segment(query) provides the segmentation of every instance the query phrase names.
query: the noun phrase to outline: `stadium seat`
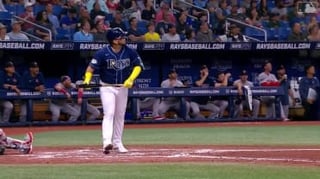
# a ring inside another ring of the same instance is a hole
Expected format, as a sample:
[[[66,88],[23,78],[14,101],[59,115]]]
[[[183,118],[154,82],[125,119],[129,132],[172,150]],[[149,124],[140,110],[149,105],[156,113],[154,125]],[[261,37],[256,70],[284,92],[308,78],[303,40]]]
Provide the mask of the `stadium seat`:
[[[37,13],[43,10],[45,10],[45,6],[43,5],[36,4],[35,6],[34,4],[33,10],[35,15],[39,14]]]
[[[9,21],[7,20],[11,21],[12,15],[10,12],[0,12],[0,21]]]
[[[63,40],[61,41],[66,40],[72,40],[72,35],[73,33],[68,30],[61,28],[57,28],[57,34],[55,38],[55,40]]]
[[[284,20],[280,21],[280,27],[285,28],[290,28],[290,25],[288,21],[282,21]]]
[[[24,5],[19,5],[21,4],[17,5],[16,6],[16,13],[14,13],[18,16],[20,16],[23,12],[24,14],[25,10]]]
[[[252,28],[248,27],[246,28],[245,29],[245,35],[247,35],[247,36],[255,38],[260,40],[264,40],[265,35],[264,34],[262,31]]]
[[[53,5],[53,14],[57,16],[58,18],[59,16],[62,11],[62,6],[60,5]]]
[[[278,29],[274,28],[269,28],[265,29],[267,30],[268,41],[274,41],[279,39],[279,33]]]
[[[149,21],[142,20],[140,22],[139,20],[137,27],[138,31],[142,32],[143,34],[147,32],[147,27],[146,26],[148,22]]]
[[[287,40],[289,35],[291,31],[291,28],[289,27],[281,27],[277,30],[279,30],[279,40]]]
[[[275,7],[275,0],[267,0],[267,5],[268,9],[273,9],[271,8]]]

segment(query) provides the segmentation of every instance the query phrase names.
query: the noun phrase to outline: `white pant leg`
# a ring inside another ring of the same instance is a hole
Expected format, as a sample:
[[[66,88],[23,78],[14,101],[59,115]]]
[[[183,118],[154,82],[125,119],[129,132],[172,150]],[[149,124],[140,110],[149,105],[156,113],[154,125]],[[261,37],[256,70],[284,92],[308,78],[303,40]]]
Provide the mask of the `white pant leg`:
[[[4,122],[8,122],[10,119],[11,114],[13,109],[13,105],[12,102],[8,101],[2,101],[1,105],[3,108],[3,112],[2,119]]]
[[[260,106],[260,101],[257,99],[253,99],[252,102],[253,112],[252,110],[253,118],[257,118],[259,114]]]
[[[100,87],[100,96],[103,108],[103,114],[102,129],[103,147],[106,147],[107,145],[112,144],[113,126],[115,111],[116,96],[118,92],[115,88],[116,87]]]
[[[49,104],[49,109],[51,112],[51,116],[52,122],[56,122],[58,121],[60,116],[61,106],[58,105],[51,102]]]
[[[196,116],[200,114],[200,108],[198,103],[191,101],[190,104],[190,108],[192,112],[192,114],[191,112],[192,116]]]
[[[118,89],[118,92],[116,96],[115,111],[113,129],[113,134],[112,143],[117,145],[118,144],[122,144],[122,138],[124,126],[125,115],[127,106],[128,96],[128,88],[123,88],[123,87]]]

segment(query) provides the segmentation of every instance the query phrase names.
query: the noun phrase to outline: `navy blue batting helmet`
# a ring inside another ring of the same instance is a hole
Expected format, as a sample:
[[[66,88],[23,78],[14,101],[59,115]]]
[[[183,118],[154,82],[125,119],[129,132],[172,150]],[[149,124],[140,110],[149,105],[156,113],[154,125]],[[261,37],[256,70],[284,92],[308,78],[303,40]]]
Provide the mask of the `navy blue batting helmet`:
[[[119,38],[124,37],[126,36],[126,32],[121,29],[122,28],[117,27],[115,28],[109,29],[107,33],[107,39],[110,43],[111,42],[116,39]]]

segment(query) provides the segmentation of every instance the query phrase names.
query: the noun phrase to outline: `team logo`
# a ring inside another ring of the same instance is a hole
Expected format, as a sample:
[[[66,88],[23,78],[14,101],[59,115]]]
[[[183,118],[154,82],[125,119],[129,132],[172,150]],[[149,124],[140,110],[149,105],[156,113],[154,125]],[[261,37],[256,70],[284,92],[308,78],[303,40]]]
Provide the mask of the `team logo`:
[[[108,66],[109,69],[113,69],[116,70],[116,71],[125,69],[125,68],[130,66],[130,59],[128,58],[126,59],[122,59],[118,60],[114,59],[109,59],[107,60]]]
[[[93,64],[97,64],[97,60],[96,59],[92,59],[91,62]]]

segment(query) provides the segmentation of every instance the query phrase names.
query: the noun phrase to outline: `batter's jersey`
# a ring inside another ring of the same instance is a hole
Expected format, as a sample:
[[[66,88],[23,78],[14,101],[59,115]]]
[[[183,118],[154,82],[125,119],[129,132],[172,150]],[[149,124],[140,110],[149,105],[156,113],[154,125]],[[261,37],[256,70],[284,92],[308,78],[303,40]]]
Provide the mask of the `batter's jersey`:
[[[18,86],[18,89],[21,85],[21,77],[18,73],[14,72],[12,76],[10,76],[6,73],[2,73],[0,76],[0,89],[4,89],[4,84],[14,85]]]
[[[100,76],[100,80],[105,83],[112,84],[122,84],[130,75],[132,71],[134,66],[140,66],[144,70],[144,66],[142,61],[141,58],[136,51],[132,49],[125,45],[118,53],[113,52],[113,51],[110,45],[107,45],[107,46],[97,51],[94,56],[89,65],[96,71],[97,70]]]
[[[23,75],[21,81],[22,85],[21,86],[22,89],[33,90],[38,86],[43,85],[45,84],[45,80],[43,75],[40,71],[36,76],[33,77],[29,71],[26,71]]]

